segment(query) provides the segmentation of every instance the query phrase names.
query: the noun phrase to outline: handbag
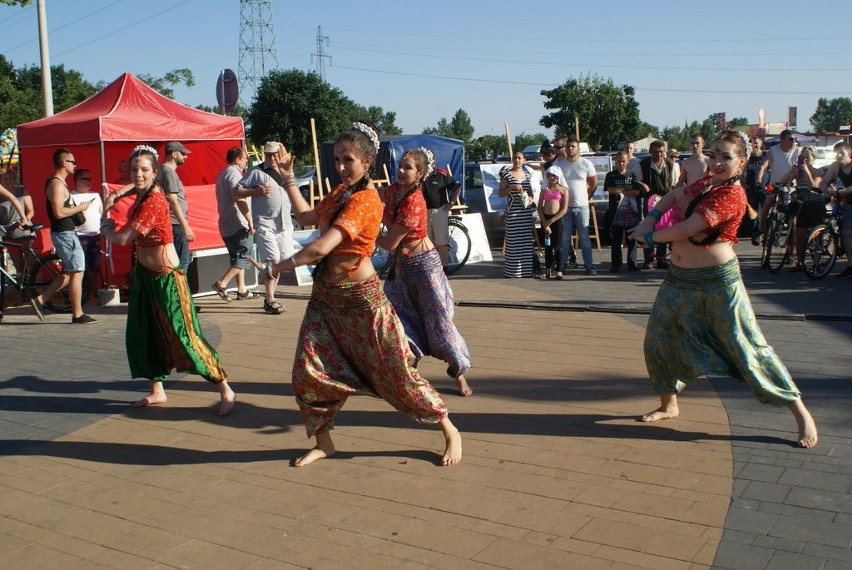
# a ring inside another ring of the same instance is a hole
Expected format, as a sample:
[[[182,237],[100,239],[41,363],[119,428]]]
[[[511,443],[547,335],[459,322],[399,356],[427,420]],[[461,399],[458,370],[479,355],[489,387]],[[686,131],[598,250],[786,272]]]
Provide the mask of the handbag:
[[[75,226],[80,226],[86,223],[86,218],[84,212],[78,212],[70,216],[71,221],[73,222]]]

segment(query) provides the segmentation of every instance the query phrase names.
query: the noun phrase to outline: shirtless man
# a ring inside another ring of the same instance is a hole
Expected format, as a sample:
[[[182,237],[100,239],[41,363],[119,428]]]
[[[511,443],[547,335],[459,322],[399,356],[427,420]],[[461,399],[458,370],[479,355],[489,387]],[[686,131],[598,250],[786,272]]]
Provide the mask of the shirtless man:
[[[702,135],[696,133],[691,136],[691,143],[692,153],[690,157],[680,163],[680,176],[675,186],[677,188],[688,185],[702,178],[707,174],[708,168],[707,158],[703,153],[703,149],[705,142]]]

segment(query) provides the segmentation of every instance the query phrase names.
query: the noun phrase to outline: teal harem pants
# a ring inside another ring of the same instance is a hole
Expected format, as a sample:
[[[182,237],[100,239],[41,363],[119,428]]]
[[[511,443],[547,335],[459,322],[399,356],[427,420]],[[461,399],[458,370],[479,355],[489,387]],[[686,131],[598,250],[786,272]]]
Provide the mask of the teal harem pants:
[[[384,293],[379,277],[375,275],[361,282],[331,284],[315,280],[298,339],[293,369],[292,383],[308,437],[312,437],[318,430],[333,430],[335,416],[350,395],[365,394],[384,399],[395,408],[419,423],[435,424],[447,417],[447,408],[437,391],[413,368],[414,358],[401,322]]]
[[[752,307],[741,278],[738,262],[735,258],[722,265],[695,269],[686,269],[671,265],[654,303],[646,330],[644,353],[653,391],[658,394],[678,393],[689,383],[701,376],[727,376],[746,383],[760,402],[782,406],[798,400],[801,395],[785,366],[764,337],[756,321]]]

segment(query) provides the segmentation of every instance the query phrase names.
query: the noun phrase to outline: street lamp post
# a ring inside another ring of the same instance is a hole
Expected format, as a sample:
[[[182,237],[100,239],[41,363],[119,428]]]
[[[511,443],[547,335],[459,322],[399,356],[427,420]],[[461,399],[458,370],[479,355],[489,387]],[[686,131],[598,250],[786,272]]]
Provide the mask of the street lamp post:
[[[52,86],[48,41],[45,0],[37,0],[37,7],[39,34],[39,38],[41,61],[41,70],[45,117],[51,117],[54,113],[53,109]]]

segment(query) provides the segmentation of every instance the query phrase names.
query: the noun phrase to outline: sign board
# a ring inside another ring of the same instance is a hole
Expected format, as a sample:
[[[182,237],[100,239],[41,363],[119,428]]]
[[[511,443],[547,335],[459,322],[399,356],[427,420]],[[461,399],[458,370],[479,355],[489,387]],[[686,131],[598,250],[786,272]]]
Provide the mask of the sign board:
[[[480,262],[493,260],[490,245],[488,241],[481,214],[475,213],[473,214],[464,214],[460,216],[461,221],[468,230],[468,234],[471,240],[471,251],[466,264],[476,263]]]
[[[224,69],[220,74],[217,81],[216,90],[217,101],[223,114],[227,114],[233,111],[238,101],[239,94],[237,78],[233,70],[229,69]]]
[[[307,244],[315,240],[319,237],[320,233],[318,229],[312,230],[298,230],[293,232],[294,253],[299,251],[304,248]],[[300,286],[305,285],[310,285],[313,283],[312,276],[312,272],[315,266],[311,265],[309,266],[300,266],[295,269],[296,284]]]

